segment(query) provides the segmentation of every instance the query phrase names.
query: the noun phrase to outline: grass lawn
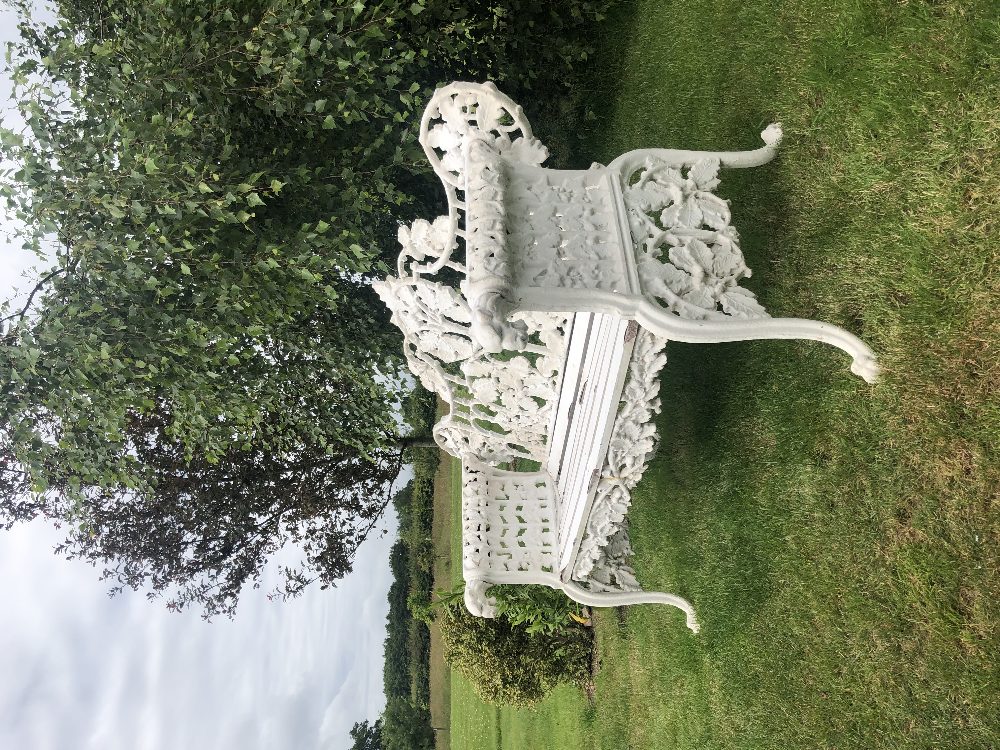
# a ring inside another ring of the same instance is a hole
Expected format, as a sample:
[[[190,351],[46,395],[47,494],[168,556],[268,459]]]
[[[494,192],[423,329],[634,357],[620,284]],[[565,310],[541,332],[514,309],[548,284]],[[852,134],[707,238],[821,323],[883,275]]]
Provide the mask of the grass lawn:
[[[819,344],[770,342],[707,346],[672,345],[663,379],[660,452],[633,498],[632,535],[639,577],[648,588],[676,591],[693,601],[704,629],[693,637],[673,608],[640,607],[599,613],[596,626],[601,661],[594,706],[572,688],[558,692],[532,713],[483,706],[459,678],[452,681],[452,748],[785,748],[1000,748],[1000,502],[1000,394],[1000,2],[643,1],[620,7],[601,32],[602,50],[591,63],[596,119],[588,152],[574,156],[582,166],[643,145],[722,150],[758,147],[757,133],[769,122],[782,121],[786,137],[779,160],[761,169],[724,172],[721,193],[730,199],[754,278],[749,283],[772,314],[828,320],[861,335],[879,353],[885,376],[874,388],[849,374],[847,356]]]

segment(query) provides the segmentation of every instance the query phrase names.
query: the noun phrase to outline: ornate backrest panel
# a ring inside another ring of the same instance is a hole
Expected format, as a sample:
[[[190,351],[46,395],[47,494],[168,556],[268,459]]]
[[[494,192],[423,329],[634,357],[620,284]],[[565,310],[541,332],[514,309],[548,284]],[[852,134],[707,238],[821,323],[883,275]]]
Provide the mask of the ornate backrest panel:
[[[469,577],[523,573],[556,572],[558,563],[558,546],[556,530],[556,503],[550,477],[544,472],[514,472],[491,469],[473,460],[465,460],[463,464],[463,568]]]
[[[546,462],[548,434],[558,393],[565,350],[566,317],[536,314],[520,316],[529,342],[521,353],[505,352],[494,354],[481,349],[459,366],[465,382],[451,402],[452,412],[435,427],[435,436],[439,444],[452,455],[461,456],[471,455],[493,464],[509,463],[517,459]]]
[[[404,279],[390,278],[374,286],[392,312],[392,321],[403,333],[408,366],[426,388],[433,391],[449,404],[452,412],[435,426],[434,435],[441,448],[458,457],[472,455],[492,463],[508,463],[518,459],[545,461],[549,426],[558,395],[559,379],[565,354],[567,318],[550,314],[517,314],[526,341],[520,352],[489,353],[481,348],[472,337],[470,308],[460,293],[452,287],[420,277]]]

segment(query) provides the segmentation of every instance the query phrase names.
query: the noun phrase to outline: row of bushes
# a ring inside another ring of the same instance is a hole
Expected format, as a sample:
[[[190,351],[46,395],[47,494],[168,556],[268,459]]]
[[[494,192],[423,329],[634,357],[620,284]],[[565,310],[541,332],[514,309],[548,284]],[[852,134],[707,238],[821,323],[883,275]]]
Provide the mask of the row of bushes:
[[[433,584],[433,550],[430,539],[433,516],[433,483],[439,460],[437,448],[412,446],[408,450],[414,477],[392,499],[398,521],[399,537],[392,549],[390,560],[393,582],[390,588],[383,678],[387,705],[381,720],[381,743],[385,750],[400,748],[415,750],[433,747],[434,741],[429,712],[430,692],[429,680],[430,634],[426,621],[413,616],[414,602],[428,600]],[[434,396],[418,386],[404,401],[404,419],[416,435],[428,435],[434,422],[436,403]]]

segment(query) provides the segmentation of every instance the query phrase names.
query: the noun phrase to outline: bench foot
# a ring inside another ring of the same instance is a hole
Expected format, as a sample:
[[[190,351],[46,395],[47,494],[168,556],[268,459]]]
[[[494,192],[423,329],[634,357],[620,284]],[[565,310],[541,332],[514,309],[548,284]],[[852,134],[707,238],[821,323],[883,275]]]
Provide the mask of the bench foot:
[[[877,382],[879,370],[874,352],[860,339],[842,328],[831,324],[813,320],[793,318],[768,318],[749,320],[689,320],[665,311],[654,303],[643,301],[639,307],[636,318],[641,325],[656,334],[672,340],[689,343],[717,343],[750,340],[779,339],[811,340],[829,344],[849,354],[852,358],[851,371],[869,383]]]
[[[495,600],[487,596],[486,591],[492,584],[480,579],[473,579],[466,582],[464,594],[464,603],[469,612],[475,616],[490,619],[496,616]]]
[[[609,168],[618,171],[623,175],[627,175],[644,164],[647,159],[653,159],[668,166],[676,167],[689,166],[705,159],[717,161],[724,168],[750,168],[764,165],[773,160],[777,153],[783,135],[781,123],[772,123],[760,134],[765,145],[757,149],[745,151],[700,151],[676,149],[654,148],[639,149],[625,153],[608,164]]]
[[[591,606],[610,607],[638,604],[666,604],[676,607],[685,613],[687,627],[694,633],[698,633],[700,629],[693,607],[687,600],[676,595],[662,592],[641,591],[627,592],[594,592],[572,583],[563,582],[560,587],[568,597],[582,604]]]

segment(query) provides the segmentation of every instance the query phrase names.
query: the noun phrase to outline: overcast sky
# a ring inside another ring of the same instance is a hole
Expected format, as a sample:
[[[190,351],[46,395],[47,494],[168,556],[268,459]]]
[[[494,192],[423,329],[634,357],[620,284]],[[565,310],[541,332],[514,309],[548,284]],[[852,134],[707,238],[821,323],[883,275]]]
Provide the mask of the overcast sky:
[[[388,559],[396,522],[389,518],[390,534],[365,542],[358,554],[354,572],[332,591],[312,587],[300,598],[283,604],[266,600],[267,583],[243,597],[235,620],[202,621],[196,612],[168,613],[162,603],[148,602],[142,593],[128,593],[110,600],[95,568],[54,557],[52,549],[59,539],[58,531],[37,522],[0,535],[0,750],[336,750],[349,747],[348,731],[357,720],[377,718],[383,708],[382,655],[390,575]],[[0,237],[0,301],[31,287],[21,276],[35,260]],[[10,13],[0,9],[0,35],[5,43],[17,34]],[[9,84],[5,76],[0,85],[5,120],[10,123]]]

